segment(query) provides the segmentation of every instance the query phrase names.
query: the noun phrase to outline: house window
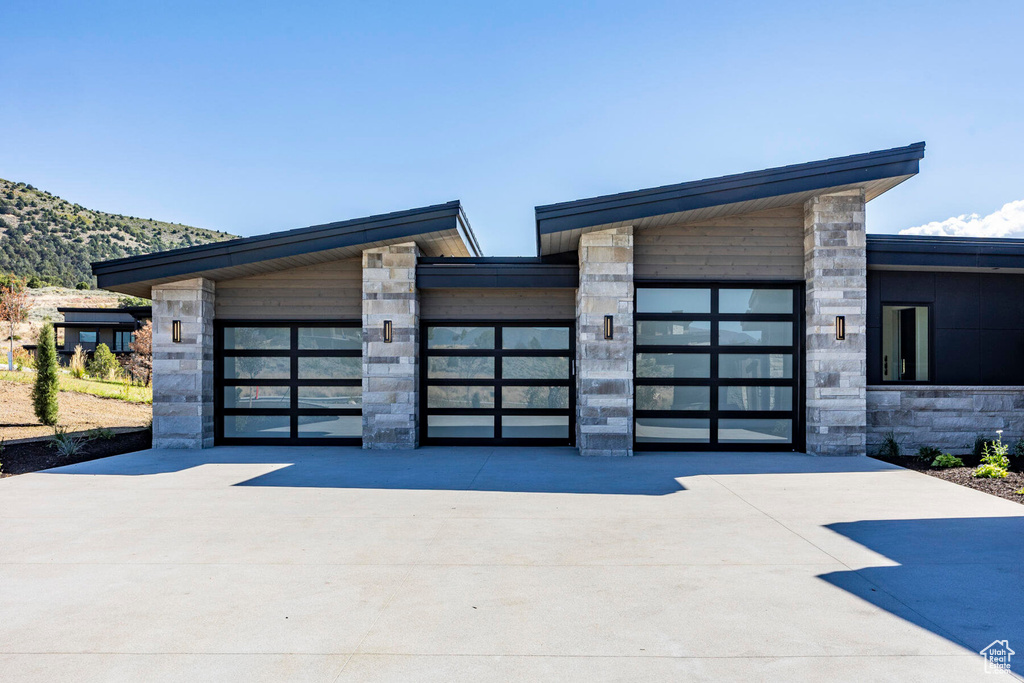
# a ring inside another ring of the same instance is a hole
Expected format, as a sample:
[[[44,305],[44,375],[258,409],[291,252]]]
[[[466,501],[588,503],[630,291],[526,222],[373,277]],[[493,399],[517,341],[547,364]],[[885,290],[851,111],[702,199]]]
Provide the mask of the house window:
[[[925,306],[901,305],[882,305],[882,376],[884,381],[903,382],[923,382],[929,380],[929,369],[931,353],[929,335],[929,308]]]
[[[134,333],[130,331],[115,331],[114,346],[114,352],[126,352],[130,351],[129,344],[133,341]]]
[[[89,344],[95,345],[97,341],[97,331],[86,331],[84,330],[79,332],[79,342],[84,345]]]

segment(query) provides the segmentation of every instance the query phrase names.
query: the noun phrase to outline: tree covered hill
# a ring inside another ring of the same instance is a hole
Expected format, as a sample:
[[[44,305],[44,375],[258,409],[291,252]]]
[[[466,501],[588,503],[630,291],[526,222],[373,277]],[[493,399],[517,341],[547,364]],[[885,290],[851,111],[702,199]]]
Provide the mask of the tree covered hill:
[[[90,266],[91,262],[226,240],[236,237],[227,233],[160,221],[90,210],[27,184],[0,179],[0,273],[10,273],[30,279],[33,285],[50,284],[84,288],[95,285]]]

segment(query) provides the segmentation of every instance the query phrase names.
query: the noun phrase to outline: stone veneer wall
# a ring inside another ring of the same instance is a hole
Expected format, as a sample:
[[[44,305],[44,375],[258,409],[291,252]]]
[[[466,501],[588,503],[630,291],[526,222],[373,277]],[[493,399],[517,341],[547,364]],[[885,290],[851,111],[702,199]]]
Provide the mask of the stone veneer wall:
[[[214,430],[213,400],[214,395],[213,331],[215,284],[203,277],[156,286],[152,289],[153,327],[152,351],[153,355],[153,448],[206,448],[213,446]],[[180,319],[182,339],[180,343],[172,342],[172,323]]]
[[[583,234],[579,246],[579,285],[577,293],[577,445],[581,455],[633,455],[633,327],[634,299],[633,276],[633,228],[628,226]],[[604,315],[614,315],[613,340],[604,339]]]
[[[945,452],[960,453],[971,451],[977,434],[994,439],[996,430],[1003,429],[1003,441],[1013,441],[1024,436],[1024,386],[899,386],[870,386],[867,391],[868,454],[876,453],[887,433],[893,431],[905,452],[915,452],[921,445],[936,446]]]
[[[416,286],[416,267],[419,250],[413,243],[364,250],[362,258],[363,278],[362,303],[363,364],[362,391],[363,449],[415,449],[419,442],[419,305]],[[393,342],[383,342],[383,324],[385,320],[392,320]]]
[[[862,189],[817,196],[806,202],[804,209],[806,304],[806,451],[818,455],[858,455],[866,453],[866,257],[865,198]],[[835,339],[835,317],[844,314],[846,321],[846,340]]]

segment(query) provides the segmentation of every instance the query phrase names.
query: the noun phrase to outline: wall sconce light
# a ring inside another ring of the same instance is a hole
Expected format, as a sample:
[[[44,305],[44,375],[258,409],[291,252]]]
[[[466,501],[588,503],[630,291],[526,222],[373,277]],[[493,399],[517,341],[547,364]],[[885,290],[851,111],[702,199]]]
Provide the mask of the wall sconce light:
[[[835,329],[836,339],[841,341],[846,339],[846,331],[845,316],[840,315],[836,316]]]
[[[383,324],[383,341],[386,343],[391,343],[393,340],[392,320],[385,320]]]
[[[604,337],[607,341],[613,339],[613,315],[606,315],[604,318]]]
[[[181,326],[181,320],[172,320],[172,341],[175,343],[179,343],[182,341]]]

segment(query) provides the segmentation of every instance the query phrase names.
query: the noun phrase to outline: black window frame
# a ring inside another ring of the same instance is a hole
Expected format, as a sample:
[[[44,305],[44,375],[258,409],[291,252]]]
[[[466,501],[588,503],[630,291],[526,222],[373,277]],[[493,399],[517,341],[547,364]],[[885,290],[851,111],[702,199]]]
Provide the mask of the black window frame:
[[[420,432],[422,445],[473,446],[576,446],[576,385],[575,378],[576,338],[576,320],[554,320],[436,319],[423,319],[420,323]],[[503,409],[501,391],[504,386],[567,386],[568,409]],[[493,327],[495,331],[494,349],[428,349],[427,328],[434,326],[471,327]],[[522,438],[502,437],[502,416],[562,415],[568,416],[568,438]],[[444,356],[494,357],[495,361],[494,377],[482,379],[428,379],[429,358]],[[428,408],[428,386],[490,386],[495,388],[494,408]],[[501,359],[507,357],[564,357],[568,358],[569,371],[567,379],[503,379]],[[567,327],[569,340],[568,349],[502,349],[503,327]],[[494,436],[477,438],[431,437],[429,433],[429,415],[489,415],[494,417]]]
[[[305,386],[362,386],[362,379],[298,379],[299,357],[357,357],[362,359],[362,342],[359,349],[336,350],[332,349],[298,349],[299,327],[335,327],[362,328],[362,321],[358,319],[318,320],[246,320],[214,319],[214,440],[216,445],[245,445],[360,446],[363,438],[306,438],[298,436],[299,416],[362,416],[362,405],[358,408],[319,409],[299,408],[298,388]],[[228,350],[224,348],[224,330],[229,327],[289,327],[289,349],[247,350]],[[249,409],[224,407],[224,389],[228,386],[290,386],[290,408],[271,408]],[[288,357],[290,361],[290,377],[286,379],[224,379],[224,361],[225,357]],[[225,437],[223,418],[231,415],[259,416],[260,415],[289,416],[289,438]]]
[[[879,354],[877,358],[880,376],[879,380],[881,384],[888,386],[894,385],[923,386],[936,384],[935,377],[935,360],[934,305],[930,302],[882,301],[878,308],[879,322],[877,329]],[[928,380],[886,380],[884,370],[884,358],[886,350],[884,346],[884,333],[885,317],[884,312],[886,307],[915,308],[922,307],[927,309],[928,313],[927,339],[928,359]]]
[[[805,307],[806,285],[805,281],[778,280],[635,280],[634,285],[634,303],[637,299],[636,290],[654,288],[711,289],[710,313],[640,313],[634,307],[634,346],[633,445],[635,451],[758,451],[803,452],[806,446],[805,327]],[[764,314],[718,313],[720,289],[766,288],[787,289],[794,291],[793,314]],[[731,411],[718,409],[719,389],[723,386],[772,386],[793,387],[793,406],[791,411]],[[789,379],[718,378],[719,354],[758,354],[791,354],[793,358],[793,376]],[[718,330],[720,321],[792,322],[794,343],[790,346],[723,346],[719,344]],[[646,320],[687,321],[711,321],[711,343],[705,346],[651,345],[638,344],[639,322]],[[709,378],[638,378],[636,356],[640,353],[710,354]],[[792,440],[787,443],[747,443],[719,442],[718,419],[778,419],[792,416]],[[709,386],[709,409],[700,411],[670,410],[642,410],[637,407],[637,391],[640,386]],[[709,427],[709,442],[646,442],[637,440],[636,418],[707,419]]]

